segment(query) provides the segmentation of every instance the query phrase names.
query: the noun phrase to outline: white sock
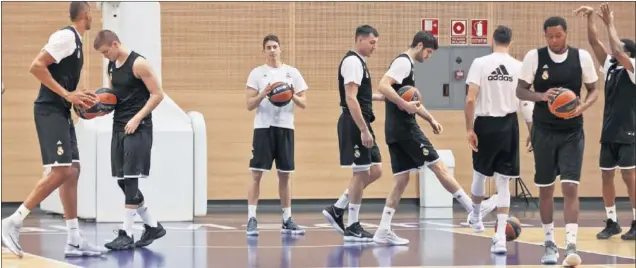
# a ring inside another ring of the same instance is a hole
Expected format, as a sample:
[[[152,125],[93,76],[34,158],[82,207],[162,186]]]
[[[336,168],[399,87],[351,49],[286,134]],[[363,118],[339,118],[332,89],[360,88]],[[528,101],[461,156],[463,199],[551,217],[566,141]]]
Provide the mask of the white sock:
[[[348,222],[347,227],[359,221],[359,212],[361,204],[349,204]]]
[[[123,223],[123,230],[126,231],[127,235],[130,237],[134,236],[133,235],[133,228],[134,218],[137,214],[137,210],[136,209],[132,209],[126,208],[126,214]]]
[[[554,223],[549,223],[551,224],[543,224],[544,234],[544,241],[550,241],[554,242]]]
[[[464,191],[465,190],[461,189],[454,193],[453,192],[453,197],[458,200],[460,204],[464,207],[464,209],[468,212],[472,211],[473,207],[472,201],[469,197]]]
[[[334,205],[336,207],[342,209],[346,208],[349,202],[348,195],[349,192],[347,188]]]
[[[285,221],[286,222],[290,217],[291,219],[291,208],[289,207],[282,209],[283,213],[283,221]]]
[[[473,203],[472,208],[472,213],[473,211],[472,218],[475,219],[481,219],[481,203],[477,204],[478,203]]]
[[[636,221],[636,208],[633,208],[633,220]]]
[[[383,213],[381,218],[380,227],[378,228],[383,229],[391,229],[390,227],[393,215],[394,215],[396,209],[388,207],[385,206],[383,210]]]
[[[616,208],[615,204],[614,206],[610,207],[605,207],[606,213],[608,219],[612,219],[615,223],[617,221]]]
[[[67,238],[67,242],[68,244],[77,245],[80,243],[80,238],[81,240],[79,229],[78,219],[76,218],[74,219],[66,220],[67,231],[68,233]]]
[[[257,205],[248,205],[248,220],[252,218],[256,218],[256,215]]]
[[[142,206],[138,206],[136,210],[142,219],[144,223],[153,228],[156,228],[157,226],[157,222],[151,215],[148,211],[148,209],[145,205],[145,204],[140,205]]]
[[[565,225],[566,235],[566,244],[576,244],[577,240],[578,226],[578,224],[571,223]]]
[[[497,214],[497,227],[496,236],[501,240],[506,240],[506,232],[508,215],[506,214]]]
[[[27,216],[30,212],[30,210],[25,207],[24,204],[21,204],[17,210],[10,216],[14,221],[18,222],[22,222]]]

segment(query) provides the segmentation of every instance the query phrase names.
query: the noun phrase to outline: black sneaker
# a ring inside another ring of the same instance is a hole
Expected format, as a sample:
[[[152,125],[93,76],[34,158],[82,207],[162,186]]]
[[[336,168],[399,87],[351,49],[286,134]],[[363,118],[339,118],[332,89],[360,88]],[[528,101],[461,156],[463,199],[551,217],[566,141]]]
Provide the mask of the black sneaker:
[[[345,232],[344,222],[343,224],[343,218],[345,209],[338,208],[333,205],[332,205],[324,209],[323,209],[322,213],[327,220],[335,230],[339,232],[343,236]]]
[[[162,237],[166,234],[166,231],[160,223],[157,223],[157,227],[150,227],[149,225],[145,224],[144,225],[145,230],[143,232],[140,239],[139,240],[135,242],[135,247],[144,247],[150,245],[154,241]]]
[[[363,229],[359,222],[357,222],[345,228],[344,241],[349,242],[369,242],[373,241],[373,235]]]
[[[636,240],[636,220],[633,220],[631,224],[631,226],[630,230],[626,233],[622,235],[621,234],[621,239],[624,240]]]
[[[597,239],[608,239],[613,236],[621,233],[623,231],[622,230],[618,223],[612,220],[613,219],[609,219],[605,221],[606,225],[606,226],[602,231],[597,234]]]
[[[291,217],[286,221],[284,221],[281,227],[281,233],[284,234],[300,235],[304,235],[305,234],[305,230],[301,229],[294,221]]]
[[[114,240],[110,242],[105,244],[105,247],[111,250],[122,250],[133,249],[135,245],[134,240],[132,236],[128,236],[125,230],[118,230],[118,235]]]

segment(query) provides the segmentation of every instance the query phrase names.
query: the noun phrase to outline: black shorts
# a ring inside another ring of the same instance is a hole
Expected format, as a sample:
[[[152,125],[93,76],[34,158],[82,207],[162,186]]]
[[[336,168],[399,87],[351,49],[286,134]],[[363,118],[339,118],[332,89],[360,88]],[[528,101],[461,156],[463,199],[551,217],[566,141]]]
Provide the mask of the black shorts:
[[[478,152],[472,151],[473,169],[480,174],[491,177],[496,173],[508,177],[514,178],[519,177],[520,173],[519,142],[519,127],[516,113],[512,113],[502,117],[476,117],[474,124],[474,130],[478,140],[477,146]]]
[[[340,164],[342,168],[349,167],[362,168],[369,167],[374,164],[381,164],[381,154],[377,143],[376,138],[370,123],[366,120],[367,126],[373,137],[374,143],[372,147],[368,148],[362,145],[360,128],[359,129],[351,115],[347,113],[342,113],[339,118],[337,125],[337,131],[339,144]]]
[[[578,184],[580,179],[585,143],[585,139],[584,132],[582,128],[570,131],[556,130],[547,129],[534,125],[531,132],[532,145],[535,163],[535,175],[534,179],[535,183],[538,187],[544,187],[553,185],[559,175],[561,182],[569,182]]]
[[[294,130],[292,129],[276,127],[273,126],[268,128],[260,128],[254,129],[252,148],[252,156],[249,165],[250,169],[254,171],[267,171],[271,170],[274,161],[279,172],[292,172],[295,170],[294,151]]]
[[[74,162],[79,162],[79,153],[76,134],[73,122],[71,118],[63,113],[35,107],[34,110],[34,115],[36,130],[40,146],[42,159],[42,163],[45,167],[64,166],[69,166]]]
[[[605,143],[601,143],[601,148],[599,160],[599,165],[601,170],[614,170],[615,168],[626,169],[632,169],[636,168],[636,144]]]
[[[422,135],[414,135],[413,139],[401,140],[388,144],[391,161],[392,171],[393,175],[398,175],[404,173],[418,170],[425,166],[432,164],[439,160],[439,156],[437,152],[426,136]]]
[[[126,134],[122,131],[113,131],[111,142],[111,168],[112,176],[118,178],[144,178],[149,176],[151,161],[151,152],[153,141],[153,133],[152,129],[143,128],[145,129],[138,129],[132,134]]]

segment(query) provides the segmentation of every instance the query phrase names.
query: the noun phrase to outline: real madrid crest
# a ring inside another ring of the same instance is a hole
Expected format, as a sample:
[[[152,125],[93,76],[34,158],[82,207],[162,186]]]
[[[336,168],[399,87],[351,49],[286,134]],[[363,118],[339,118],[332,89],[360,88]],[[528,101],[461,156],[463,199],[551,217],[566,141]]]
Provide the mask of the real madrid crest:
[[[541,76],[543,80],[547,80],[549,77],[548,71],[546,70],[544,70]]]
[[[430,151],[426,148],[422,148],[422,151],[424,156],[428,156],[429,152]]]
[[[59,155],[63,155],[64,154],[64,150],[63,150],[62,146],[58,146],[57,150],[57,154]]]
[[[360,153],[358,149],[357,148],[354,152],[354,154],[355,158],[359,158],[360,157]]]

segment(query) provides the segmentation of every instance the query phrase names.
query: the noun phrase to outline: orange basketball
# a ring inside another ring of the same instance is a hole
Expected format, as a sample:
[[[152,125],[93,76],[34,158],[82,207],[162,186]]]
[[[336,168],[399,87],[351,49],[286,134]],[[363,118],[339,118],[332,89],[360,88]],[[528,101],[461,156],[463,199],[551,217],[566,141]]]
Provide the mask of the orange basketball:
[[[421,102],[421,96],[418,89],[414,87],[410,86],[402,86],[398,91],[398,95],[400,95],[406,102],[415,101]]]
[[[118,100],[112,89],[106,88],[100,88],[94,92],[97,98],[97,102],[89,107],[78,107],[74,105],[73,108],[75,112],[80,118],[87,119],[91,119],[108,114],[113,111]]]
[[[289,84],[281,82],[277,82],[271,85],[273,89],[268,95],[270,101],[273,105],[281,107],[286,105],[290,102],[292,98],[294,93],[292,88]]]
[[[507,223],[505,233],[507,242],[508,241],[512,241],[516,240],[519,236],[521,232],[521,225],[519,219],[513,216],[509,216],[508,220],[507,218]],[[495,233],[497,230],[497,224],[495,224]]]
[[[557,94],[557,95],[548,102],[550,112],[556,116],[560,118],[566,118],[574,112],[578,105],[578,99],[575,93],[568,89],[562,88]]]

